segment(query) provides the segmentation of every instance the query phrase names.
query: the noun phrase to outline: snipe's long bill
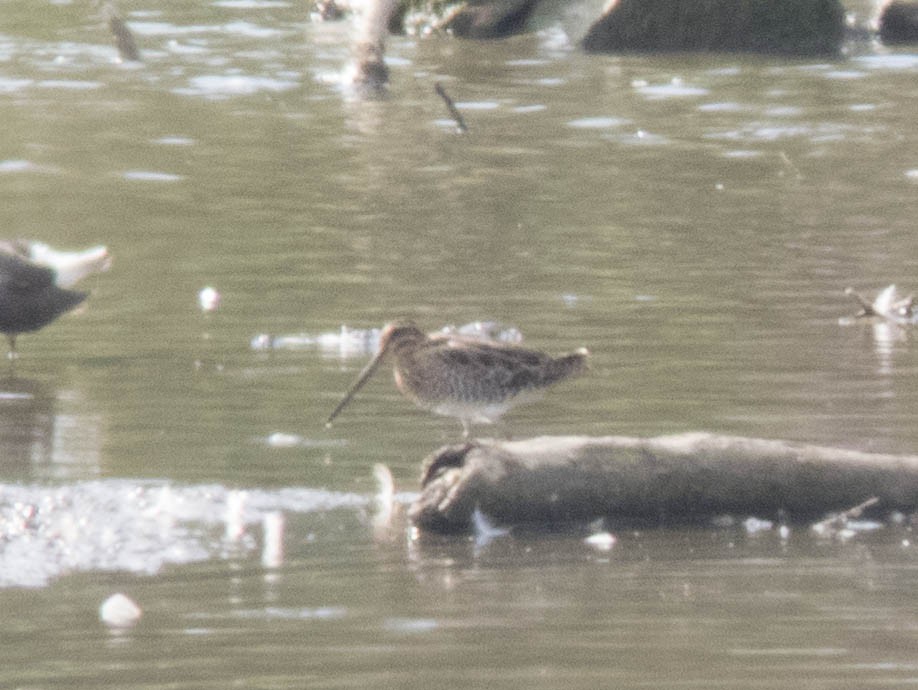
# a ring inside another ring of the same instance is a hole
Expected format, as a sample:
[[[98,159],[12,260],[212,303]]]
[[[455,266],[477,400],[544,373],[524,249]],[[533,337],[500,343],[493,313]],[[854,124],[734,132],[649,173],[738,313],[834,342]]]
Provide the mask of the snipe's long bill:
[[[458,418],[463,426],[463,437],[469,437],[471,423],[492,423],[515,405],[535,399],[549,386],[583,372],[587,367],[589,353],[584,347],[572,353],[556,357],[517,346],[443,333],[427,335],[412,323],[394,323],[386,326],[381,334],[379,351],[364,369],[328,418],[328,427],[385,360],[393,359],[395,382],[401,393],[420,407],[438,414]]]

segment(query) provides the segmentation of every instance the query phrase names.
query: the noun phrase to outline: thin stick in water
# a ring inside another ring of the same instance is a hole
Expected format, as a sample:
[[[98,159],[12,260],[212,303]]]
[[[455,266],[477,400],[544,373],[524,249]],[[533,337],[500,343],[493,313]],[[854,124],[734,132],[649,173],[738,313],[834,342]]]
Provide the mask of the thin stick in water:
[[[118,52],[121,60],[138,62],[141,61],[140,53],[133,35],[127,24],[119,14],[117,9],[113,3],[108,3],[105,8],[105,12],[107,16],[110,29],[115,39]]]
[[[469,131],[462,116],[451,97],[446,92],[442,85],[438,81],[435,84],[435,92],[443,99],[450,114],[456,122],[457,130],[462,133]]]
[[[875,505],[881,500],[878,497],[874,496],[853,507],[838,513],[832,514],[820,521],[813,524],[811,527],[815,532],[822,534],[830,534],[844,527],[847,523],[849,519],[858,519],[866,509]]]

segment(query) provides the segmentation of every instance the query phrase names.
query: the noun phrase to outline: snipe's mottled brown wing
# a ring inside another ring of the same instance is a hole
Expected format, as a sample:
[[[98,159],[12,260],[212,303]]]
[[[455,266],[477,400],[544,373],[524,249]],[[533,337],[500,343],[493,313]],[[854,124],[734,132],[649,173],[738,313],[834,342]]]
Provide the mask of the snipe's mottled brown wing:
[[[512,345],[486,342],[474,339],[450,337],[429,342],[427,356],[431,359],[430,366],[440,369],[449,389],[448,397],[473,402],[494,402],[506,400],[524,392],[543,388],[582,370],[586,356],[580,353],[554,358],[547,354]]]

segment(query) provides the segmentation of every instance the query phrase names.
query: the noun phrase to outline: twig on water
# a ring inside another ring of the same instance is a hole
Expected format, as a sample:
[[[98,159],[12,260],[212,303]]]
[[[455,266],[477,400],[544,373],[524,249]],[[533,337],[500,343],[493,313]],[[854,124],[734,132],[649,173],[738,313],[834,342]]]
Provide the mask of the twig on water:
[[[464,133],[468,131],[468,128],[462,116],[451,97],[446,92],[442,85],[438,82],[435,83],[435,92],[443,99],[450,114],[456,122],[457,129],[460,133]]]
[[[819,534],[832,534],[843,528],[850,519],[856,519],[860,517],[864,510],[878,503],[879,497],[872,497],[859,504],[844,511],[830,515],[821,521],[813,524],[810,528]]]
[[[845,288],[845,294],[851,297],[861,306],[861,310],[855,317],[869,317],[876,316],[898,325],[906,325],[915,323],[914,303],[916,298],[912,295],[902,298],[898,296],[894,285],[890,285],[882,291],[872,303],[851,287]]]

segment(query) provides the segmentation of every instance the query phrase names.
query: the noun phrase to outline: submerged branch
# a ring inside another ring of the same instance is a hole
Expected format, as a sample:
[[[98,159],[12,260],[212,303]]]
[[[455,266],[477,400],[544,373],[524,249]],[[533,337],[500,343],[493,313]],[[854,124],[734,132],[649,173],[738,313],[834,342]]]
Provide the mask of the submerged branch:
[[[457,132],[464,133],[468,131],[467,126],[462,116],[451,97],[448,95],[440,82],[436,82],[434,86],[436,93],[443,99],[450,114],[456,122]]]

